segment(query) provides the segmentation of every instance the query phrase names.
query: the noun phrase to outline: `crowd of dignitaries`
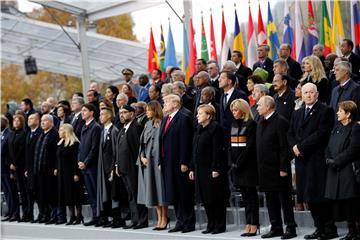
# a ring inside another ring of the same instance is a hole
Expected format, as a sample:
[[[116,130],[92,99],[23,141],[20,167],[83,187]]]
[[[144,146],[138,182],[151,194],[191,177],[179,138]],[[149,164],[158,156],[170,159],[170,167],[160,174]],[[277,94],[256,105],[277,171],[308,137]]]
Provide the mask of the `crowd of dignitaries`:
[[[360,185],[359,181],[360,135],[359,113],[360,89],[359,57],[352,52],[353,43],[345,38],[341,46],[343,57],[332,54],[323,57],[323,45],[314,46],[313,53],[300,63],[291,58],[291,45],[281,44],[278,60],[273,61],[268,57],[269,46],[258,45],[258,61],[251,68],[242,64],[242,53],[237,51],[220,67],[216,61],[197,60],[195,73],[187,85],[184,73],[176,67],[168,67],[164,73],[156,69],[148,76],[141,73],[136,79],[132,70],[127,68],[122,70],[125,82],[119,86],[108,86],[102,97],[99,83],[93,82],[86,94],[75,93],[70,101],[65,100],[57,101],[50,96],[36,111],[30,98],[24,98],[17,112],[8,111],[1,119],[1,186],[6,198],[7,208],[2,221],[19,221],[50,224],[83,224],[88,226],[136,229],[149,227],[148,208],[155,207],[158,219],[153,231],[167,230],[169,226],[168,206],[173,205],[175,212],[175,225],[169,232],[190,232],[195,230],[194,204],[202,203],[207,216],[207,226],[202,234],[218,234],[226,231],[226,208],[233,193],[240,192],[245,210],[246,226],[241,236],[256,236],[260,230],[258,192],[264,192],[271,228],[262,238],[279,237],[287,240],[297,236],[294,207],[298,210],[310,210],[315,232],[305,235],[305,239],[330,239],[338,237],[335,221],[347,221],[349,231],[341,240],[360,239]],[[82,204],[90,204],[92,212],[91,220],[84,222]],[[40,213],[34,217],[34,202],[36,202]],[[292,162],[296,168],[292,172]]]

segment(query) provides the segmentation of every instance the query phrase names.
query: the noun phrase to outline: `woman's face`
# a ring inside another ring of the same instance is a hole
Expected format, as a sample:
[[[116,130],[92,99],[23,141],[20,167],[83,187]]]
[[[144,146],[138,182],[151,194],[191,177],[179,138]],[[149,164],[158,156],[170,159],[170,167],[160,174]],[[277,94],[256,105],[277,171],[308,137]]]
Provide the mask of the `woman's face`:
[[[313,70],[311,65],[309,61],[310,60],[305,60],[304,65],[304,72],[311,72]]]
[[[300,97],[302,96],[301,89],[301,85],[299,84],[295,89],[295,97],[299,98]]]
[[[57,112],[57,116],[60,118],[64,117],[65,115],[64,109],[62,107],[58,107]]]
[[[206,123],[209,119],[210,116],[202,109],[199,109],[197,116],[198,123],[201,124]]]
[[[247,85],[246,85],[249,92],[252,92],[254,88],[254,84],[255,85],[253,81],[249,79],[248,81],[247,79]]]
[[[146,114],[149,119],[152,119],[154,116],[154,112],[148,108],[147,109]]]
[[[22,128],[21,124],[22,126],[20,119],[17,117],[13,119],[13,126],[15,129],[19,129]]]
[[[243,114],[243,112],[237,108],[235,107],[234,106],[231,110],[232,113],[235,119],[238,120],[242,118]]]
[[[112,89],[107,88],[105,94],[105,98],[112,101],[114,97],[114,95],[112,91],[110,90]]]
[[[129,89],[127,85],[124,85],[122,88],[122,92],[126,94],[130,93],[129,92]]]
[[[104,102],[100,102],[99,107],[101,109],[106,108],[106,104]]]
[[[64,128],[62,125],[59,129],[58,134],[59,132],[59,137],[62,139],[66,138],[65,137],[65,133]]]
[[[350,119],[348,118],[350,118],[350,114],[345,112],[344,109],[340,108],[339,107],[337,114],[336,112],[339,123],[340,122]]]

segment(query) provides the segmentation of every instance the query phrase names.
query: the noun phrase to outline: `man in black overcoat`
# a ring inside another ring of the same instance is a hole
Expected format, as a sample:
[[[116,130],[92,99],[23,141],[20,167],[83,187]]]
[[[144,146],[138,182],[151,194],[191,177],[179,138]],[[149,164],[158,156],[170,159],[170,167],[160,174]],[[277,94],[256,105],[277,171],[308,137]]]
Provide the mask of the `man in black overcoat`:
[[[78,139],[81,141],[81,134],[82,128],[85,123],[86,122],[82,119],[81,112],[82,107],[84,104],[84,99],[81,97],[73,97],[71,104],[71,108],[72,112],[71,117],[70,124],[73,126],[74,132]]]
[[[186,115],[180,111],[181,105],[181,101],[179,95],[170,94],[164,98],[164,111],[167,115],[162,120],[160,128],[160,165],[164,182],[163,201],[174,205],[176,217],[176,226],[168,232],[180,232],[184,233],[194,231],[195,227],[194,198],[194,183],[188,178],[189,172],[189,167],[191,155],[192,133],[192,121],[191,117]]]
[[[260,191],[264,191],[266,196],[268,212],[271,224],[271,231],[261,236],[263,238],[270,238],[279,236],[283,239],[290,239],[296,237],[296,224],[294,218],[293,205],[291,192],[292,188],[291,181],[291,169],[290,165],[291,157],[290,151],[286,136],[289,124],[286,119],[275,111],[275,102],[273,98],[269,96],[264,96],[259,100],[257,110],[262,118],[258,124],[256,134],[256,144],[258,164],[259,174],[259,183]],[[286,232],[283,231],[283,223],[281,215],[281,209],[282,209],[286,226]]]
[[[288,74],[293,78],[298,81],[300,80],[303,73],[302,72],[300,63],[299,63],[290,57],[291,53],[292,50],[290,45],[286,43],[282,43],[279,50],[279,57],[287,62],[287,63],[289,67]]]
[[[289,121],[290,121],[292,113],[293,113],[295,105],[295,94],[293,90],[289,88],[289,78],[287,75],[277,74],[274,77],[273,83],[274,89],[276,93],[274,96],[275,103],[276,105],[276,112],[281,115]]]
[[[273,62],[268,56],[270,49],[270,48],[267,44],[263,44],[258,46],[257,51],[258,56],[258,60],[253,66],[253,71],[255,71],[258,67],[263,69],[267,71],[269,74],[267,80],[266,78],[266,82],[271,83],[273,83],[272,82],[274,75],[273,66]]]
[[[343,57],[345,57],[348,59],[352,66],[352,71],[353,77],[355,81],[359,81],[360,75],[360,56],[353,52],[354,44],[352,40],[348,39],[344,39],[341,45],[341,52],[343,55]]]
[[[302,188],[303,192],[297,193],[299,197],[303,198],[304,202],[308,204],[316,229],[312,234],[305,235],[305,239],[313,239],[322,238],[329,239],[337,237],[337,231],[332,218],[332,208],[328,201],[324,198],[326,179],[326,173],[327,169],[324,154],[334,122],[334,111],[329,107],[323,104],[318,101],[318,93],[316,85],[312,83],[307,83],[302,88],[302,96],[304,103],[302,107],[294,112],[290,123],[290,127],[288,133],[288,141],[295,157],[295,161],[299,161],[303,165],[304,171],[298,177],[304,181],[302,187],[297,184],[297,188]]]
[[[141,204],[137,204],[138,180],[138,167],[136,163],[139,151],[140,141],[140,136],[143,129],[139,123],[135,120],[135,109],[125,104],[119,111],[121,124],[122,122],[125,126],[119,132],[116,143],[116,151],[115,174],[121,177],[126,189],[128,197],[132,223],[124,228],[127,229],[131,228],[136,229],[144,228],[148,226],[148,210],[146,206]]]

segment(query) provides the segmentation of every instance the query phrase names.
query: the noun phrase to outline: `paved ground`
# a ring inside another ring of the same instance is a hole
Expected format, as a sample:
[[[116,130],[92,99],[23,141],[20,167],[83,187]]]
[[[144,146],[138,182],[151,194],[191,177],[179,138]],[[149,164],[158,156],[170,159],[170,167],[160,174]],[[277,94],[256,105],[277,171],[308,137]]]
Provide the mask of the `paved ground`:
[[[185,234],[177,233],[167,233],[167,231],[159,232],[151,230],[154,227],[138,230],[108,229],[91,227],[85,227],[81,225],[72,226],[58,225],[31,224],[29,223],[15,223],[4,222],[0,223],[1,229],[0,239],[4,239],[53,239],[119,239],[123,240],[128,239],[144,239],[148,240],[152,239],[163,240],[169,239],[173,240],[182,239],[189,239],[204,240],[219,239],[223,240],[228,239],[239,239],[241,232],[237,226],[233,225],[228,225],[228,231],[225,233],[217,235],[207,235],[201,234],[201,230],[198,225],[195,232]],[[314,229],[306,228],[298,228],[298,235],[297,239],[303,239],[303,235],[310,233]],[[268,227],[261,227],[261,234],[262,234],[268,231]],[[339,229],[339,234],[344,235],[347,229]],[[253,237],[248,237],[245,239],[260,239],[260,235]],[[272,238],[277,240],[281,238]],[[202,226],[204,229],[205,225]]]

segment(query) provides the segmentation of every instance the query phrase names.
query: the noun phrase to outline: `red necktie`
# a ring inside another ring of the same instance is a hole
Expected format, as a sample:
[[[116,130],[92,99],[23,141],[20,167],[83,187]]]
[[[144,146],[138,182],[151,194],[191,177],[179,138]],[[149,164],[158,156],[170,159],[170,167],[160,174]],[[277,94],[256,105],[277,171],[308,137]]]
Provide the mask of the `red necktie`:
[[[166,131],[164,132],[166,132],[169,126],[171,120],[171,116],[169,115],[166,122],[164,130]]]

